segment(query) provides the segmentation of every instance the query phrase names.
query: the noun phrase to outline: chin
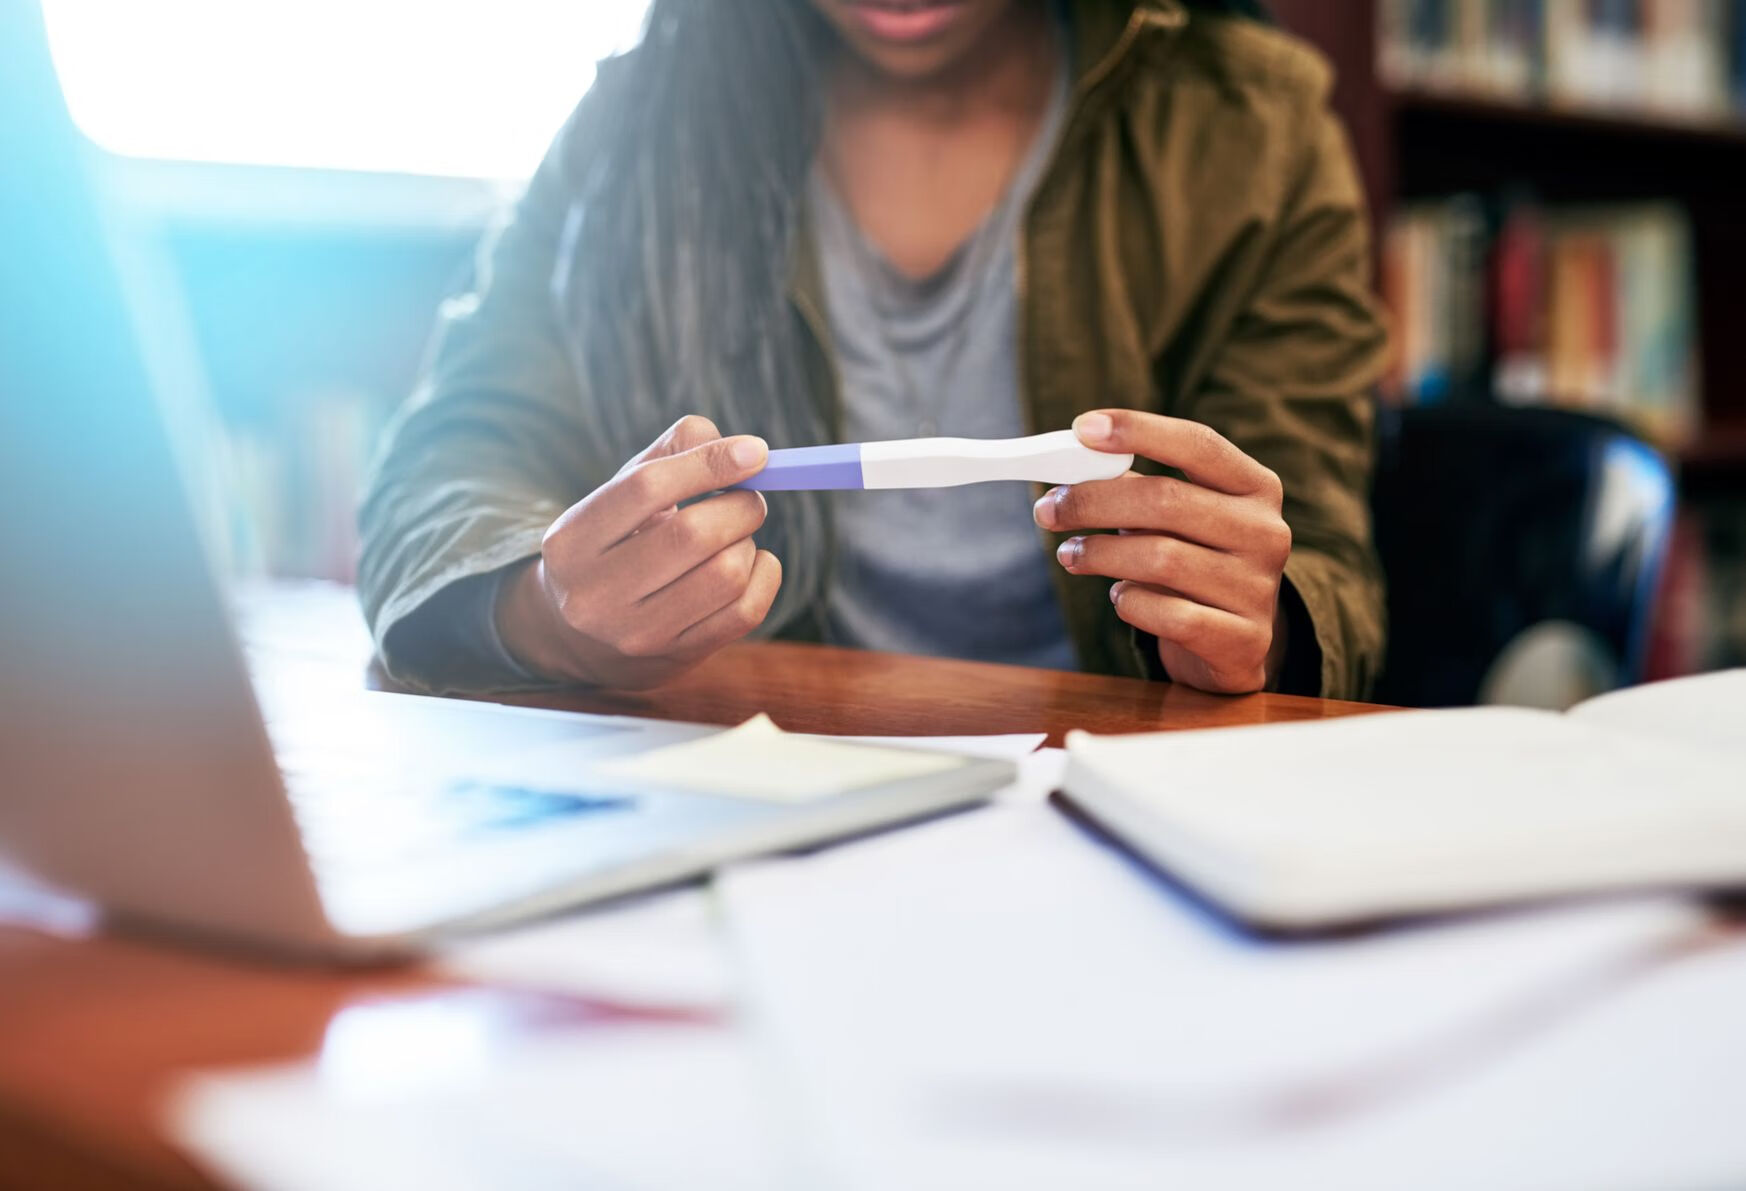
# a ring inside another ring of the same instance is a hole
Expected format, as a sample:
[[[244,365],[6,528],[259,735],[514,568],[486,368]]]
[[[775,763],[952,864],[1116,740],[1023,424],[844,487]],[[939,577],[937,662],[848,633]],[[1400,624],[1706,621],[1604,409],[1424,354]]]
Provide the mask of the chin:
[[[894,79],[920,82],[946,73],[963,55],[960,49],[950,46],[923,46],[905,47],[871,46],[856,44],[851,46],[857,55],[882,74]]]

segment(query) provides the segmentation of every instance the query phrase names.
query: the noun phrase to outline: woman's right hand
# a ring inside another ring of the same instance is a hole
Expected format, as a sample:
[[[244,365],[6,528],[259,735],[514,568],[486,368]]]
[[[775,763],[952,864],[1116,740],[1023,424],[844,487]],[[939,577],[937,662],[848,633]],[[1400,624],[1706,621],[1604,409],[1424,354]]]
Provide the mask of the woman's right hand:
[[[546,678],[612,688],[648,688],[664,682],[760,626],[775,600],[782,568],[773,553],[756,549],[751,536],[764,522],[768,508],[760,493],[736,489],[679,509],[681,503],[750,478],[766,466],[768,450],[763,440],[748,435],[724,439],[709,418],[684,417],[610,480],[560,516],[544,536],[541,557],[521,567],[503,582],[495,611],[504,646],[526,667]]]

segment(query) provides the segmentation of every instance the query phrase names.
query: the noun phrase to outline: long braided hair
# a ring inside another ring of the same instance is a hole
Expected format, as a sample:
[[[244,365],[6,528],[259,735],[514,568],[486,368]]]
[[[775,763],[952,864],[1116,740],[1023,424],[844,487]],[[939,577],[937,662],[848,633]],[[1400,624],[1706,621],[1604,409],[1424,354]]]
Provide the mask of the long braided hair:
[[[569,146],[572,215],[559,268],[567,334],[594,401],[603,439],[629,454],[686,412],[708,415],[727,433],[758,433],[777,447],[828,442],[830,412],[814,403],[800,329],[787,299],[790,250],[822,121],[821,75],[834,35],[806,0],[653,0],[638,52],[604,67],[588,100],[587,142]],[[760,543],[782,558],[825,559],[831,550],[830,519],[824,494],[792,493],[772,502]],[[821,608],[825,567],[790,566],[764,631],[774,632]],[[1189,8],[1268,18],[1258,0],[1187,0]]]

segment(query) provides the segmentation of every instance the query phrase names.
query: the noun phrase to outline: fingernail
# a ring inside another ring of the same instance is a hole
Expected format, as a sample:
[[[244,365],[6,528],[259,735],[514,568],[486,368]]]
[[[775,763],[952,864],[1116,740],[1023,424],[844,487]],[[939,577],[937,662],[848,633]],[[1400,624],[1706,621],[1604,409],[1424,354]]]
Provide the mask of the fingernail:
[[[1124,585],[1120,582],[1111,585],[1109,591],[1109,595],[1111,603],[1119,607],[1119,601],[1122,591]]]
[[[1065,487],[1057,487],[1044,494],[1035,504],[1033,510],[1034,519],[1039,526],[1050,529],[1054,524],[1058,505],[1065,494]]]
[[[768,511],[768,503],[767,499],[762,492],[756,492],[760,503],[763,514],[767,517]]]
[[[1089,413],[1080,416],[1075,420],[1073,427],[1079,438],[1088,444],[1102,442],[1110,438],[1113,433],[1113,420],[1105,413]]]
[[[765,458],[767,446],[761,438],[747,436],[736,440],[731,448],[731,456],[735,464],[742,468],[751,468],[761,463]]]
[[[1057,551],[1057,561],[1064,567],[1071,570],[1078,563],[1084,552],[1084,539],[1080,537],[1075,537],[1062,542]]]

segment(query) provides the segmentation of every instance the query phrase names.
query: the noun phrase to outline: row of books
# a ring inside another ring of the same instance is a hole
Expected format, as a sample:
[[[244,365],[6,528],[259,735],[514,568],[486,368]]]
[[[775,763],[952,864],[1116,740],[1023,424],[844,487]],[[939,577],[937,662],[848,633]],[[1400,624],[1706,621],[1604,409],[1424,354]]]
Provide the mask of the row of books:
[[[1713,118],[1746,112],[1746,0],[1382,0],[1380,61],[1384,77],[1394,85],[1511,100],[1539,100],[1562,106],[1622,109],[1689,118]]]
[[[362,393],[316,393],[254,421],[221,421],[212,437],[217,443],[210,486],[220,496],[225,512],[221,547],[227,554],[228,570],[238,578],[316,578],[348,583],[355,579],[357,548],[356,512],[385,404]]]
[[[1700,403],[1693,251],[1688,221],[1680,207],[1664,203],[1548,209],[1529,201],[1488,202],[1470,194],[1402,208],[1385,233],[1382,289],[1396,322],[1395,355],[1384,393],[1395,401],[1497,400],[1515,404],[1559,404],[1617,416],[1668,448],[1688,442],[1700,419]]]

